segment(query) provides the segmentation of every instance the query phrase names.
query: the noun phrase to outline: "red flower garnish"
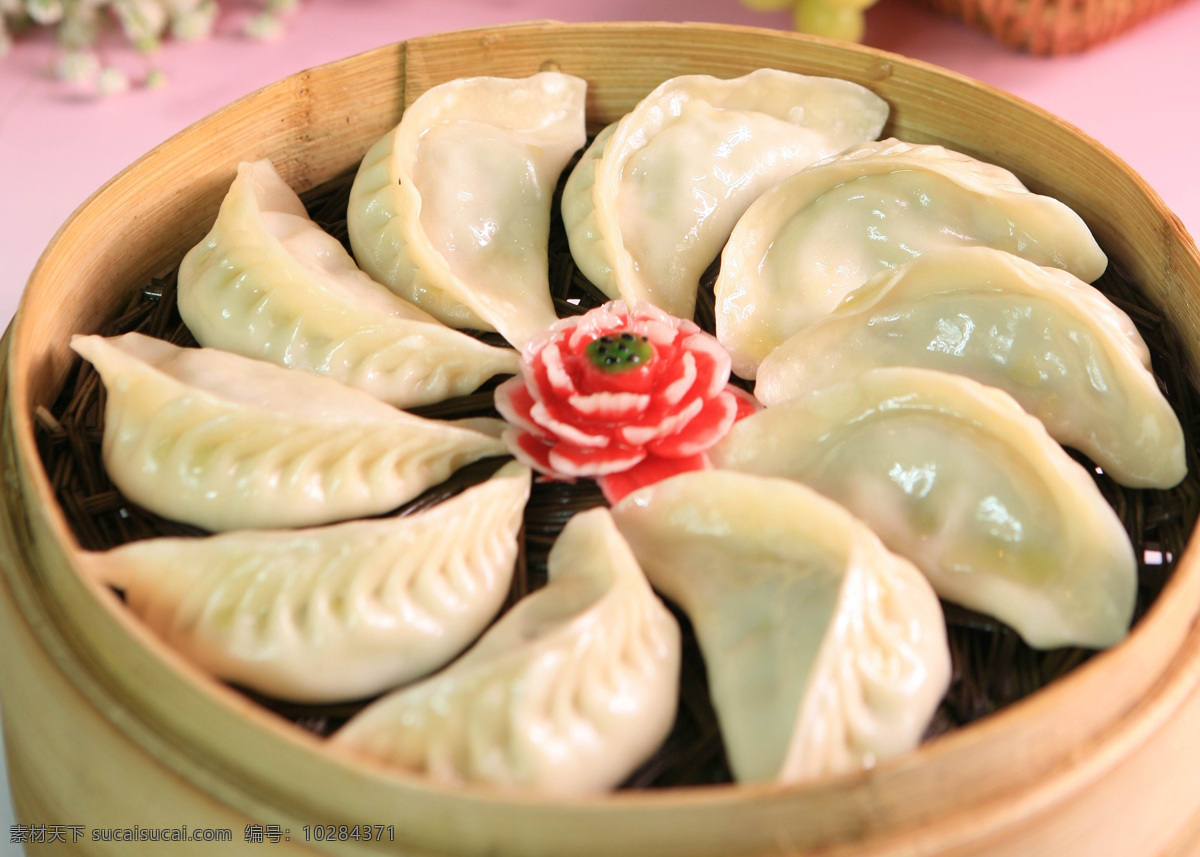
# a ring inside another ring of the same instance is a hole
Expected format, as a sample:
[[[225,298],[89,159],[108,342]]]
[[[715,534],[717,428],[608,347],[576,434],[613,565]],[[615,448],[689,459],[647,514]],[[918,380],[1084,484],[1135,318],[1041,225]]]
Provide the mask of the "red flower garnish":
[[[731,358],[715,339],[690,321],[676,318],[650,305],[640,304],[631,311],[619,300],[577,317],[560,320],[526,348],[520,374],[501,385],[495,392],[496,407],[512,426],[503,437],[515,457],[542,473],[558,479],[595,478],[611,503],[637,488],[682,472],[710,467],[705,451],[726,434],[736,419],[752,413],[757,407],[752,397],[728,385]]]

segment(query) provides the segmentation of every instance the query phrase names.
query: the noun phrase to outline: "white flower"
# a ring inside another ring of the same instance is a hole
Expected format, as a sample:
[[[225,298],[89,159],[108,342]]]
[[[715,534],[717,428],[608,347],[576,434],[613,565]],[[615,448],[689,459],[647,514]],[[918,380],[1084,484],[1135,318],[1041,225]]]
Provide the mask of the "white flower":
[[[129,81],[125,73],[115,66],[108,66],[101,71],[97,79],[97,89],[101,95],[113,95],[127,91],[129,87]]]
[[[276,40],[282,33],[282,24],[278,17],[269,13],[262,13],[252,17],[245,25],[244,32],[248,37],[263,41]]]
[[[202,0],[191,9],[180,14],[172,19],[171,32],[173,37],[186,41],[195,41],[205,38],[210,35],[214,27],[218,11],[216,3],[211,0]]]
[[[37,24],[48,25],[57,23],[63,18],[64,10],[62,2],[58,0],[26,0],[26,12]]]
[[[17,21],[22,28],[31,23],[54,28],[56,41],[61,49],[53,67],[54,74],[61,80],[76,83],[94,82],[103,94],[121,92],[131,87],[129,78],[117,68],[103,68],[92,49],[103,31],[107,29],[107,17],[115,17],[129,42],[143,53],[155,52],[166,35],[183,42],[205,39],[213,32],[221,9],[220,0],[0,0],[0,59],[11,51],[14,37],[9,28]],[[243,31],[246,36],[263,41],[277,39],[283,32],[283,17],[299,7],[299,0],[258,0],[260,12],[249,19]],[[152,89],[164,85],[166,79],[160,70],[148,69],[140,84]]]
[[[82,83],[89,82],[95,78],[99,71],[99,62],[95,54],[87,50],[66,50],[58,59],[55,70],[56,76],[61,80],[73,83]]]
[[[81,49],[86,47],[94,42],[97,34],[98,10],[95,5],[87,5],[80,3],[76,3],[67,7],[66,16],[58,28],[56,35],[60,45],[67,48]]]
[[[166,29],[168,22],[168,11],[158,0],[113,0],[113,8],[123,29],[130,41],[143,51],[151,44],[156,46],[159,38]]]

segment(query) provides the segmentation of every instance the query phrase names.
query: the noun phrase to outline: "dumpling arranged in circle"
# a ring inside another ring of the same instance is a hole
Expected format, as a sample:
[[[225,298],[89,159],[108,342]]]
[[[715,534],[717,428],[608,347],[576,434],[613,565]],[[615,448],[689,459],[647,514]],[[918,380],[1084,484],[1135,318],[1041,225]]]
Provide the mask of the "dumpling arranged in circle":
[[[704,656],[712,698],[731,768],[738,781],[798,782],[858,770],[917,746],[950,682],[951,664],[941,606],[929,583],[910,562],[889,552],[868,528],[835,503],[794,482],[725,471],[699,471],[676,476],[630,494],[613,509],[613,517],[655,587],[685,610],[695,629]]]
[[[165,517],[213,530],[307,526],[388,512],[475,460],[508,453],[499,436],[504,424],[496,420],[432,421],[405,413],[331,379],[298,372],[210,348],[182,348],[134,332],[118,337],[74,336],[71,347],[96,367],[107,390],[103,451],[104,464],[113,482],[128,499]]]
[[[729,81],[695,74],[666,81],[584,147],[586,81],[552,71],[520,79],[477,77],[430,87],[364,156],[350,191],[346,225],[353,256],[318,224],[269,161],[242,163],[211,230],[180,264],[178,306],[201,349],[134,334],[71,340],[105,385],[103,463],[121,495],[151,512],[217,533],[199,538],[153,538],[78,557],[80,568],[114,589],[162,643],[220,679],[280,701],[339,707],[291,718],[321,734],[331,756],[422,778],[433,788],[467,784],[561,800],[621,787],[708,782],[728,766],[741,783],[803,783],[866,769],[918,746],[952,680],[941,597],[999,618],[1035,648],[1115,646],[1130,630],[1139,580],[1130,538],[1091,477],[1046,433],[1089,454],[1121,483],[1170,487],[1186,472],[1183,430],[1150,372],[1148,349],[1128,317],[1088,284],[1108,263],[1083,221],[1063,203],[1029,192],[1012,173],[947,149],[882,140],[889,105],[853,82],[763,69]],[[155,517],[111,505],[119,539],[161,532]],[[700,278],[722,248],[713,340],[707,301],[694,321]],[[485,392],[422,413],[505,415],[443,422],[404,412],[484,388]],[[527,465],[490,460],[423,496],[469,463],[506,456],[512,451],[540,464],[536,488]],[[572,157],[580,161],[565,183],[550,265],[551,200]],[[549,544],[547,585],[506,606],[506,596],[540,574]],[[761,403],[727,382],[734,371],[757,382]],[[435,506],[418,508],[473,481],[476,471],[494,476]],[[560,226],[579,268],[615,305],[573,275]],[[666,348],[680,330],[696,340],[670,360]],[[676,605],[691,619],[686,663]],[[706,678],[717,724],[694,693]],[[577,333],[559,350],[549,334],[566,326]],[[630,321],[639,305],[654,317],[643,331]],[[145,330],[164,330],[169,313],[154,311]],[[50,442],[79,440],[65,420]],[[96,380],[85,366],[79,386],[95,397]],[[680,710],[680,669],[694,677]],[[139,304],[115,325],[142,324]],[[520,372],[492,394],[489,378]],[[611,330],[587,327],[598,317],[616,318]]]
[[[328,376],[399,407],[413,407],[469,394],[493,376],[518,372],[520,355],[510,349],[496,348],[446,326],[362,273],[340,243],[310,219],[299,197],[280,177],[269,160],[241,164],[210,233],[186,255],[179,269],[178,298],[180,315],[199,343],[311,373]]]
[[[1182,480],[1187,470],[1182,426],[1151,373],[1149,351],[1130,318],[1095,289],[1063,270],[1040,267],[1003,251],[975,247],[938,250],[873,279],[852,294],[835,311],[788,339],[760,365],[754,394],[768,407],[859,376],[873,367],[910,366],[954,372],[1007,391],[1061,443],[1083,451],[1119,483],[1135,487],[1171,488]]]
[[[544,72],[522,79],[483,77],[459,79],[432,88],[407,107],[399,124],[366,153],[352,188],[347,215],[351,244],[359,264],[371,277],[451,327],[498,331],[518,349],[557,318],[549,290],[547,252],[551,205],[559,174],[586,139],[584,120],[585,80],[555,72]]]
[[[703,74],[669,79],[644,98],[630,113],[603,131],[588,149],[564,188],[562,208],[572,254],[582,272],[610,298],[650,302],[678,317],[692,319],[700,277],[719,252],[738,219],[759,195],[782,179],[815,162],[879,135],[889,114],[888,104],[865,88],[845,80],[801,75],[772,69],[762,69],[725,81]]]
[[[530,470],[510,462],[487,481],[436,506],[407,516],[350,522],[302,530],[241,530],[203,538],[162,538],[137,541],[106,552],[84,555],[85,567],[99,579],[123,591],[127,604],[164,642],[216,676],[278,698],[308,703],[354,700],[377,694],[437,670],[467,647],[497,614],[508,595],[518,552],[517,537],[530,487]]]
[[[753,379],[761,362],[790,336],[828,314],[852,291],[874,276],[936,249],[979,244],[1014,253],[1039,265],[1061,268],[1090,283],[1106,269],[1107,259],[1078,215],[1059,200],[1030,193],[1011,172],[939,146],[915,145],[890,139],[863,145],[792,176],[763,195],[740,219],[723,252],[715,296],[717,337],[731,353],[735,373]]]
[[[964,377],[926,369],[892,368],[871,370],[856,380],[801,396],[741,420],[710,454],[717,467],[798,480],[841,504],[871,527],[889,548],[919,566],[942,597],[1003,620],[1037,649],[1073,645],[1101,648],[1113,645],[1125,638],[1132,618],[1137,587],[1136,560],[1125,529],[1090,477],[1010,395]]]
[[[549,584],[517,602],[466,654],[442,672],[371,704],[330,738],[334,747],[445,783],[478,782],[501,788],[561,796],[601,791],[615,787],[657,750],[671,729],[677,708],[680,661],[679,625],[653,591],[606,509],[595,509],[572,517],[549,553]]]

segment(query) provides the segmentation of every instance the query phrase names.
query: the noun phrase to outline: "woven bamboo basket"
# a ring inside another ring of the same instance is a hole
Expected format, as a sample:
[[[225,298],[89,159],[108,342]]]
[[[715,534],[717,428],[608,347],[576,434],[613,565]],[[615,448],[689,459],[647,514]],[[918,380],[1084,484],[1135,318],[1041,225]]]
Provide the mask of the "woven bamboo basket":
[[[1181,0],[920,0],[926,5],[942,14],[962,20],[969,25],[986,30],[1004,44],[1039,55],[1058,55],[1083,51],[1114,37],[1175,4]]]
[[[62,228],[42,257],[4,344],[2,452],[4,491],[0,515],[0,684],[13,793],[21,822],[106,827],[190,826],[232,829],[233,840],[212,853],[298,855],[669,855],[803,854],[908,857],[963,855],[1146,857],[1200,853],[1200,581],[1200,555],[1193,539],[1162,596],[1128,640],[1019,704],[867,772],[804,786],[724,786],[631,793],[573,801],[527,800],[474,789],[451,790],[342,760],[314,737],[260,708],[164,649],[108,591],[78,574],[72,537],[35,449],[33,412],[52,401],[72,364],[68,335],[98,329],[149,277],[168,269],[205,233],[240,160],[271,157],[294,187],[310,186],[351,168],[415,97],[432,85],[466,74],[521,76],[556,67],[589,80],[589,120],[595,129],[619,117],[653,86],[674,74],[705,72],[730,77],[763,66],[849,78],[872,88],[893,105],[890,132],[914,142],[941,142],[1011,168],[1036,190],[1053,192],[1081,213],[1109,252],[1186,335],[1187,363],[1200,367],[1200,252],[1153,191],[1112,154],[1051,115],[977,82],[899,56],[777,32],[703,25],[542,23],[418,38],[295,75],[221,110],[151,152],[95,194]],[[305,842],[304,825],[392,824],[395,842]],[[53,854],[128,855],[138,846],[88,841],[45,848]],[[291,838],[277,845],[245,844],[242,831],[249,822],[282,825]],[[149,845],[148,855],[197,854],[201,845]]]

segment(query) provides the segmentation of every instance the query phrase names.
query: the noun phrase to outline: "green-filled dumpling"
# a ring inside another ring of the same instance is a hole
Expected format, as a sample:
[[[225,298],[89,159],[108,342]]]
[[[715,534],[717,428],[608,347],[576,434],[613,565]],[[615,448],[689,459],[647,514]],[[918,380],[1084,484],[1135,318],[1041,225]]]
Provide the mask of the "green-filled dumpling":
[[[1041,649],[1072,645],[1106,647],[1121,641],[1128,631],[1135,602],[1136,562],[1127,534],[1090,477],[1009,394],[963,377],[920,368],[875,369],[854,381],[810,393],[744,419],[709,453],[718,467],[798,480],[837,501],[868,524],[890,549],[908,558],[924,572],[941,596],[1008,622],[1030,644]]]

